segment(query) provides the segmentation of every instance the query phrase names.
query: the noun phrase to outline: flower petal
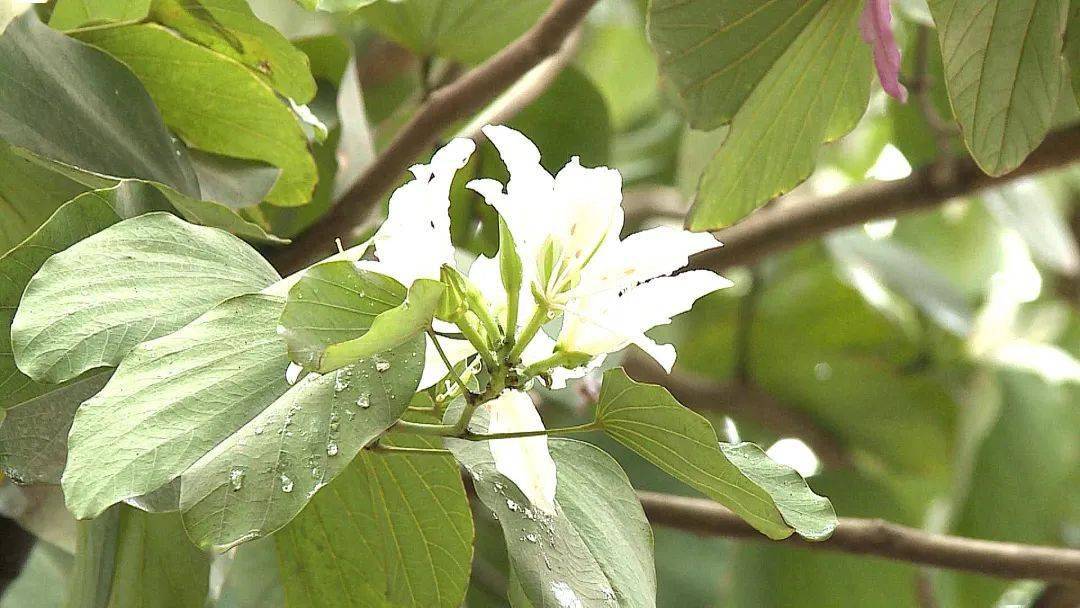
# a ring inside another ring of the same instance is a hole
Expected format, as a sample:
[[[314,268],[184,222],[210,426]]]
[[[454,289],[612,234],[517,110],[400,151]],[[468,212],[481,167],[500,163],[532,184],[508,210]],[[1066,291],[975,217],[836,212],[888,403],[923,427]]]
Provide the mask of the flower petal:
[[[546,435],[532,437],[490,440],[489,445],[497,470],[513,482],[530,501],[533,505],[554,515],[557,478],[555,463],[549,454]],[[529,396],[521,391],[507,390],[487,404],[490,414],[489,433],[500,433],[538,431],[545,428]]]
[[[907,90],[899,81],[901,58],[900,51],[895,39],[891,23],[891,12],[889,0],[867,0],[860,18],[859,25],[863,40],[872,47],[875,66],[883,89],[891,96],[902,102],[907,101]]]
[[[447,376],[449,371],[439,354],[430,336],[426,340],[426,346],[424,367],[417,391],[424,390],[433,386]],[[457,340],[446,338],[440,338],[440,345],[452,363],[457,364],[476,352],[471,343],[466,340]]]
[[[623,289],[644,281],[671,273],[687,265],[691,255],[721,246],[720,242],[710,233],[697,233],[666,226],[660,226],[633,234],[599,255],[586,268],[579,291],[584,294],[606,289]]]
[[[377,257],[387,273],[408,287],[418,278],[438,279],[440,266],[444,263],[452,263],[454,254],[449,231],[449,191],[455,173],[466,164],[476,145],[469,139],[455,139],[436,152],[430,164],[413,166],[410,170],[415,178],[396,190],[390,198],[388,218],[373,238]]]
[[[583,261],[595,252],[603,242],[617,242],[623,223],[621,176],[617,170],[604,167],[587,168],[580,165],[579,157],[573,157],[557,174],[555,180],[554,198],[562,208],[563,225],[560,231],[553,233],[553,237],[563,242],[563,255]]]
[[[639,346],[670,371],[675,359],[673,346],[657,344],[644,333],[655,326],[671,323],[671,318],[690,309],[695,301],[706,294],[731,285],[730,281],[708,270],[695,270],[671,277],[660,277],[620,293],[607,292],[571,302],[566,309],[567,315],[558,340],[558,347],[567,351],[598,355],[615,352],[632,343]]]

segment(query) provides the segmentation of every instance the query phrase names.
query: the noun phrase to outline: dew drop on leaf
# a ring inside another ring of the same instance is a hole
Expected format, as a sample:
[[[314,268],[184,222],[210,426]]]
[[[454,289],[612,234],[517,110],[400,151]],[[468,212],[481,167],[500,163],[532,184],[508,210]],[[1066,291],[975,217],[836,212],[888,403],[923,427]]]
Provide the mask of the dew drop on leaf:
[[[336,442],[331,442],[327,444],[326,449],[327,455],[331,457],[336,456],[339,452],[339,448]]]
[[[294,485],[293,481],[286,475],[282,474],[280,478],[281,482],[281,490],[286,493],[292,492]]]
[[[361,393],[357,398],[356,405],[360,407],[365,409],[370,407],[370,397],[368,393]]]
[[[375,363],[375,367],[378,372],[382,373],[388,371],[391,367],[390,362],[381,359],[377,359]]]
[[[230,472],[230,483],[233,490],[238,492],[242,487],[245,474],[244,470],[238,467],[232,469]]]

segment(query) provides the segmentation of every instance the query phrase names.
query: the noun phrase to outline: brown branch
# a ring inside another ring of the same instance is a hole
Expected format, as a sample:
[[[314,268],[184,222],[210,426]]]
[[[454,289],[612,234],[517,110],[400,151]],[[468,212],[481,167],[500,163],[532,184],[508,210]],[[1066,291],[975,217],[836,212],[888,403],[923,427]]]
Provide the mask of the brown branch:
[[[969,157],[954,157],[954,167],[945,180],[935,179],[935,167],[923,167],[901,180],[873,183],[850,189],[834,196],[801,201],[796,204],[781,204],[757,211],[736,224],[715,233],[725,246],[696,256],[692,262],[692,267],[719,269],[755,262],[768,255],[820,237],[835,229],[934,206],[953,198],[1003,184],[1040,171],[1062,167],[1080,159],[1080,125],[1074,125],[1050,134],[1040,146],[1013,172],[999,177],[986,176]]]
[[[799,438],[805,442],[825,465],[840,468],[850,466],[851,460],[846,448],[836,436],[822,427],[810,416],[790,406],[784,405],[759,387],[748,383],[720,383],[682,372],[668,374],[654,362],[634,352],[629,352],[623,362],[623,366],[629,376],[638,381],[661,385],[668,389],[679,402],[695,410],[721,412],[736,418],[751,420],[781,435]]]
[[[290,245],[270,253],[269,259],[283,273],[293,273],[334,248],[334,238],[347,238],[355,227],[361,224],[385,194],[401,180],[407,168],[436,142],[438,137],[454,123],[477,112],[546,58],[557,52],[597,0],[557,0],[530,30],[485,62],[444,87],[433,92],[387,147],[365,170],[356,183],[331,210]]]
[[[1031,579],[1069,583],[1080,583],[1080,550],[1002,542],[935,534],[877,519],[841,518],[831,539],[820,542],[808,542],[794,535],[780,543],[788,546],[873,556],[935,567],[966,571],[1009,579]],[[637,494],[651,523],[706,535],[770,541],[724,507],[709,500],[641,491]]]

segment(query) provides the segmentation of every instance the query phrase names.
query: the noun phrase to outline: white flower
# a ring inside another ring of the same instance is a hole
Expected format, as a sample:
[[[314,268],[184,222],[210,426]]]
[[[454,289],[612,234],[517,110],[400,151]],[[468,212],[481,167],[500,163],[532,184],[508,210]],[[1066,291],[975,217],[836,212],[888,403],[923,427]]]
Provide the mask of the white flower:
[[[497,471],[511,480],[534,506],[550,514],[555,514],[555,497],[557,481],[556,468],[548,450],[547,437],[542,435],[527,437],[489,440],[489,444]],[[524,392],[516,390],[507,390],[485,405],[490,410],[489,434],[504,433],[542,431],[545,427],[530,397]]]
[[[525,136],[504,126],[487,126],[483,131],[497,148],[511,176],[506,186],[489,179],[473,180],[467,186],[484,196],[506,221],[527,271],[524,283],[543,295],[546,304],[566,314],[555,348],[565,352],[581,353],[599,358],[635,343],[670,371],[676,356],[672,345],[661,345],[644,335],[649,328],[670,322],[673,316],[688,310],[699,297],[732,284],[713,272],[702,270],[664,277],[686,265],[690,255],[721,245],[712,235],[665,227],[652,228],[620,240],[623,218],[621,206],[621,180],[618,172],[608,168],[584,168],[575,157],[553,178],[540,164],[540,152]]]

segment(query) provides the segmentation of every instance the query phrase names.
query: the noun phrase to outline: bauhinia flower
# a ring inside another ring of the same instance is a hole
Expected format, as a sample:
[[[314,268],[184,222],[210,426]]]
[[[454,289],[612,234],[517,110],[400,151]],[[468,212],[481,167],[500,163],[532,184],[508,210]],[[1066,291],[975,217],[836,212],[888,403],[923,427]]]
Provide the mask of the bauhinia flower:
[[[506,221],[524,265],[524,287],[537,299],[533,322],[546,320],[544,313],[561,312],[566,316],[554,348],[555,353],[573,353],[590,356],[595,366],[605,356],[634,343],[670,371],[676,356],[672,345],[660,345],[644,334],[650,328],[671,322],[671,317],[688,310],[697,299],[731,283],[711,271],[699,270],[666,277],[687,264],[690,255],[721,245],[712,235],[661,226],[620,239],[623,218],[620,174],[612,168],[583,168],[576,156],[553,177],[541,166],[539,151],[525,136],[507,127],[487,126],[483,131],[496,146],[511,175],[506,187],[493,180],[475,180],[467,185],[483,195]]]
[[[411,167],[414,178],[391,195],[388,218],[373,238],[375,259],[356,262],[360,267],[390,276],[407,287],[420,279],[443,280],[448,293],[434,326],[436,333],[461,333],[467,340],[438,337],[438,350],[430,334],[421,389],[448,377],[455,379],[442,358],[455,365],[479,352],[499,384],[490,386],[483,396],[470,393],[466,396],[489,413],[488,434],[535,434],[487,441],[496,467],[539,509],[554,513],[557,477],[540,416],[525,389],[535,376],[557,387],[631,344],[637,345],[670,370],[675,360],[674,346],[658,344],[645,333],[691,307],[695,300],[731,283],[713,272],[700,270],[669,276],[686,265],[691,255],[720,245],[713,236],[667,227],[652,228],[622,239],[621,177],[615,169],[583,167],[575,157],[554,177],[541,167],[539,150],[523,135],[507,127],[489,126],[483,130],[499,151],[511,175],[507,185],[485,178],[467,184],[495,207],[504,222],[505,249],[494,258],[478,257],[464,277],[454,268],[455,252],[450,238],[449,193],[454,174],[466,164],[475,147],[472,141],[457,138],[435,153],[430,163]],[[561,329],[554,338],[544,331],[562,316]],[[520,266],[506,263],[519,258]]]

